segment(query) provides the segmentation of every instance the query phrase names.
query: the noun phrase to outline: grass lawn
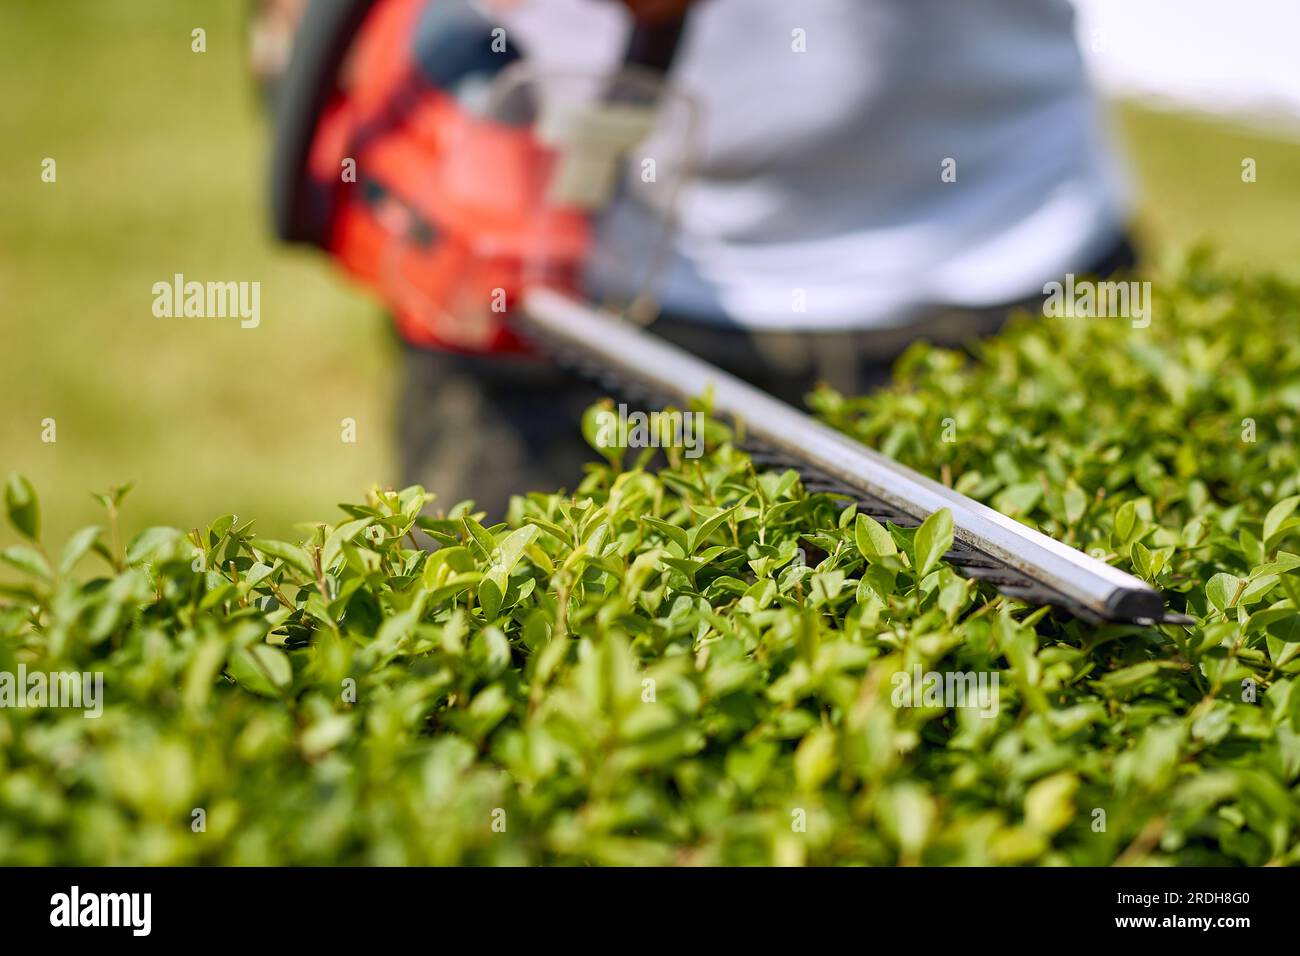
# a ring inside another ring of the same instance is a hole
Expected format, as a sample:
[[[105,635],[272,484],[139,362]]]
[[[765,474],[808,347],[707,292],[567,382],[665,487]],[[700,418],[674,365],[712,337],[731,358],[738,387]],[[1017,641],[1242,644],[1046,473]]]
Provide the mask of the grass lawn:
[[[285,533],[294,522],[322,518],[374,482],[391,479],[390,423],[395,347],[380,309],[330,271],[320,256],[276,248],[268,234],[263,206],[266,145],[262,109],[244,68],[243,3],[95,2],[16,0],[0,7],[0,84],[8,93],[0,142],[0,340],[4,343],[0,470],[25,472],[39,488],[53,540],[73,527],[100,519],[88,492],[135,480],[126,509],[129,524],[179,523],[188,528],[228,511],[271,519],[264,532]],[[243,330],[236,319],[154,318],[152,285],[181,272],[189,279],[261,282],[261,323]],[[190,33],[196,25],[207,30],[207,53],[192,53]],[[57,160],[57,183],[40,181],[43,157]],[[357,443],[341,442],[341,419],[357,420]],[[42,422],[55,419],[57,442],[42,443]]]
[[[371,483],[395,481],[391,428],[397,349],[380,309],[336,276],[320,256],[277,248],[268,237],[263,206],[265,121],[244,69],[243,3],[180,4],[154,0],[9,0],[0,7],[0,87],[7,90],[0,139],[0,472],[22,471],[36,483],[54,543],[76,526],[101,520],[89,493],[134,480],[138,489],[125,507],[129,528],[161,523],[195,526],[227,511],[260,517],[264,534],[287,534],[295,522],[330,517],[335,501],[352,500]],[[1142,228],[1149,247],[1162,251],[1213,238],[1229,262],[1296,272],[1300,250],[1300,146],[1215,123],[1124,107],[1117,117],[1142,187]],[[157,319],[151,314],[152,285],[181,272],[189,279],[261,282],[261,325],[247,330],[231,319]],[[1246,155],[1258,160],[1259,182],[1243,185],[1239,166]],[[191,53],[191,29],[207,30],[207,53]],[[357,420],[357,444],[341,442],[343,418]],[[42,160],[57,162],[57,182],[41,182]],[[54,419],[57,441],[41,441],[45,419]]]
[[[1157,257],[1179,253],[1195,243],[1210,242],[1219,250],[1221,261],[1245,268],[1274,271],[1300,277],[1300,142],[1274,138],[1258,129],[1234,125],[1215,119],[1154,111],[1126,103],[1115,109],[1117,138],[1124,147],[1139,187],[1139,233],[1147,249]],[[1255,159],[1257,180],[1253,183],[1242,182],[1242,161],[1247,158]]]

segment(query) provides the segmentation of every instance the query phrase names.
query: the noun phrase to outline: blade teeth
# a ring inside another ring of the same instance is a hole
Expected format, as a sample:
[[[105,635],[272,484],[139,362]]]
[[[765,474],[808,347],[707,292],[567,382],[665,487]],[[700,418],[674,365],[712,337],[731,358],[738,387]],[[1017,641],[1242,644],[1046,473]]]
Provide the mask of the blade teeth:
[[[1025,587],[1033,580],[1019,573],[1011,572],[1004,567],[983,567],[966,565],[968,566],[959,566],[964,576],[987,582],[997,587]]]
[[[992,569],[1006,566],[975,551],[958,551],[954,549],[944,554],[944,560],[957,567],[970,568],[987,568]]]

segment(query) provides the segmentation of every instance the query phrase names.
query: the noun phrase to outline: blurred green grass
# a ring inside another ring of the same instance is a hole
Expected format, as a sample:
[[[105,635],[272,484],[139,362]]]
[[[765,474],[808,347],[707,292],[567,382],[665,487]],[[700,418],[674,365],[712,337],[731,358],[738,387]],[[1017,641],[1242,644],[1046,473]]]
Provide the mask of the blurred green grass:
[[[101,517],[88,492],[135,480],[125,519],[131,529],[155,523],[197,526],[224,512],[257,517],[263,534],[286,535],[297,522],[331,518],[335,501],[353,500],[372,483],[396,481],[391,436],[398,348],[380,310],[312,253],[285,250],[270,242],[264,212],[265,120],[245,68],[244,3],[177,4],[160,0],[5,0],[0,18],[0,213],[0,472],[21,471],[31,477],[42,497],[50,541]],[[1296,272],[1300,253],[1300,146],[1225,124],[1124,106],[1116,111],[1118,131],[1133,161],[1142,191],[1141,232],[1149,248],[1168,250],[1211,239],[1230,263]],[[230,319],[159,319],[152,316],[152,284],[180,271],[189,279],[262,282],[262,324],[247,331]],[[1240,183],[1240,162],[1247,155],[1259,163],[1259,183]],[[207,53],[191,53],[191,29],[207,30]],[[342,443],[340,421],[357,420],[358,443]],[[40,181],[43,158],[57,160],[57,183]],[[42,419],[56,419],[57,443],[41,442]]]
[[[257,517],[264,533],[286,534],[294,522],[329,519],[337,501],[354,500],[373,482],[392,481],[391,419],[396,349],[380,309],[334,274],[321,256],[278,249],[269,238],[264,210],[265,118],[245,68],[246,28],[243,3],[91,2],[8,0],[0,10],[0,87],[9,92],[0,123],[0,334],[3,344],[0,428],[0,471],[24,471],[39,488],[52,540],[100,515],[88,492],[135,480],[125,511],[131,527],[160,523],[194,527],[226,512]],[[152,284],[180,272],[193,279],[261,282],[261,323],[243,330],[236,319],[154,318]],[[41,182],[41,162],[47,155],[57,161],[57,183]],[[206,29],[207,52],[191,53],[191,29]],[[340,421],[357,420],[357,443],[342,443]],[[57,442],[41,443],[41,421],[56,419]]]
[[[1300,141],[1273,136],[1263,127],[1237,125],[1218,119],[1158,111],[1123,102],[1113,109],[1116,137],[1132,168],[1138,188],[1138,235],[1155,260],[1180,254],[1190,246],[1205,243],[1214,246],[1222,263],[1246,269],[1274,271],[1294,277],[1300,276]],[[1241,180],[1243,159],[1255,159],[1258,181],[1246,184]]]

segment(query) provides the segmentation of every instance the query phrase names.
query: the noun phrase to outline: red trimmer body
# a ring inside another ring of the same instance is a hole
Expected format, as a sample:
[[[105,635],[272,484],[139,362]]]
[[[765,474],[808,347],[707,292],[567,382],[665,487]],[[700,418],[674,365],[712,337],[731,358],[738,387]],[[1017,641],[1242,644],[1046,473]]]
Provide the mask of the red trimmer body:
[[[549,188],[558,156],[538,139],[525,103],[514,122],[467,106],[464,92],[482,89],[519,59],[503,32],[464,0],[314,0],[305,14],[277,100],[272,179],[273,219],[280,238],[323,247],[392,308],[401,335],[415,345],[466,351],[519,352],[527,350],[505,320],[525,283],[541,283],[578,292],[592,239],[588,210],[559,201]],[[645,52],[644,39],[629,57]]]

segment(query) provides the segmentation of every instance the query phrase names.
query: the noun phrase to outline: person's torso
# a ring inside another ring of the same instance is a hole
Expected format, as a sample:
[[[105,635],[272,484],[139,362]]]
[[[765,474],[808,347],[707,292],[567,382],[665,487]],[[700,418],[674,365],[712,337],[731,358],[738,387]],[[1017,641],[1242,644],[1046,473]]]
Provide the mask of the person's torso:
[[[670,76],[700,107],[694,166],[677,204],[677,240],[661,297],[667,310],[767,327],[828,327],[895,324],[932,305],[985,305],[1022,298],[1055,274],[1080,267],[1114,240],[1123,218],[1123,201],[1103,145],[1074,37],[1072,9],[1066,0],[698,0]],[[618,6],[596,0],[531,0],[505,21],[530,60],[543,70],[604,70],[619,62],[630,25]],[[657,185],[632,178],[632,200],[611,212],[602,241],[614,251],[606,258],[635,257],[653,236]],[[662,182],[671,182],[678,158],[674,142],[652,143]]]

